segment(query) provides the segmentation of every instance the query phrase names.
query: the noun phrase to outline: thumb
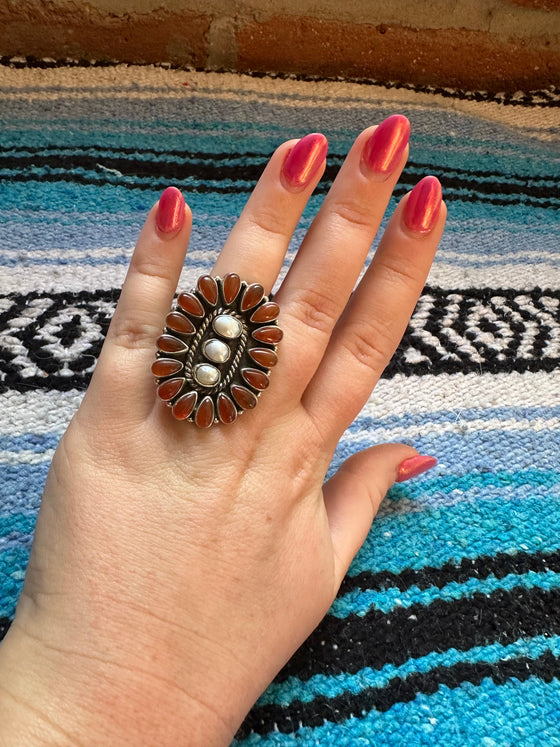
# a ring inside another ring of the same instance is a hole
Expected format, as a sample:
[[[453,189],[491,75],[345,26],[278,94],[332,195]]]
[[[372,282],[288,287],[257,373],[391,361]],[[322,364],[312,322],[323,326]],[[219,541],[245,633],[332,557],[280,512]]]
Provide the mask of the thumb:
[[[369,448],[352,456],[344,462],[337,472],[325,485],[323,491],[324,500],[330,527],[335,558],[335,573],[338,584],[340,584],[351,562],[365,540],[383,497],[394,482],[400,482],[420,474],[434,466],[438,461],[433,457],[420,455],[412,448],[403,444],[391,443]]]

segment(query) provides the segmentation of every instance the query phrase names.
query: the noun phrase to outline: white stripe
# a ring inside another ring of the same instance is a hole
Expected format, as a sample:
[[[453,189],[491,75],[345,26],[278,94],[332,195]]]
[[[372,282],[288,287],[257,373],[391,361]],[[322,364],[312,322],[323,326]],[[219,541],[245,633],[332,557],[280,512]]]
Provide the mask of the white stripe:
[[[28,450],[23,450],[19,452],[5,451],[0,451],[0,464],[24,464],[33,465],[51,461],[54,454],[54,449],[48,449],[41,453]]]
[[[10,391],[0,396],[0,436],[11,436],[15,437],[30,433],[41,435],[61,435],[64,431],[83,398],[83,392],[28,391],[24,394],[19,392]]]

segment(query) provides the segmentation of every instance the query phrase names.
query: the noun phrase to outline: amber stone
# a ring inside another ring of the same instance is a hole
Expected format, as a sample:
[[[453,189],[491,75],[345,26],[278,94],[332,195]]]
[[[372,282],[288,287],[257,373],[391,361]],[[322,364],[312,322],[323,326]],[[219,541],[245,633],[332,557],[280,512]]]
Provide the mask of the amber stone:
[[[187,347],[182,341],[170,335],[163,334],[159,337],[156,344],[158,348],[161,352],[168,353],[177,353],[185,351]]]
[[[196,412],[195,419],[195,423],[202,428],[207,428],[211,426],[214,420],[214,404],[211,397],[207,396],[201,402]]]
[[[267,326],[253,330],[252,337],[258,341],[273,344],[277,344],[283,338],[283,333],[281,329],[276,326]]]
[[[251,358],[257,363],[267,368],[271,368],[275,366],[277,362],[277,356],[275,352],[267,348],[253,348],[248,351]]]
[[[220,421],[225,424],[233,423],[237,417],[237,410],[231,399],[223,393],[220,393],[218,397],[217,408]]]
[[[245,387],[238,385],[231,385],[231,393],[236,403],[243,409],[253,409],[257,403],[257,398],[255,394]]]
[[[224,293],[224,300],[227,304],[231,304],[236,298],[240,288],[241,288],[241,281],[238,274],[237,276],[234,272],[230,272],[229,275],[226,275],[223,281]]]
[[[189,417],[194,408],[198,396],[196,392],[192,391],[181,396],[175,403],[172,408],[172,413],[175,418],[179,420],[183,420]]]
[[[259,284],[255,283],[248,286],[245,291],[241,303],[241,310],[246,311],[254,307],[262,300],[264,293],[264,288]]]
[[[248,368],[242,370],[242,375],[246,382],[255,388],[259,390],[263,390],[267,388],[270,382],[268,376],[263,372],[259,370],[255,369]]]
[[[250,318],[250,322],[260,323],[269,322],[274,320],[278,317],[279,311],[279,306],[274,302],[266,302],[254,312]]]
[[[168,328],[176,332],[189,335],[195,333],[195,327],[189,319],[180,312],[170,312],[166,318],[166,324]]]
[[[177,302],[181,309],[190,314],[196,317],[200,317],[204,316],[204,308],[197,297],[190,293],[181,293],[178,298]]]
[[[178,394],[186,380],[183,378],[173,378],[161,383],[158,387],[158,395],[162,400],[166,401],[170,400]]]
[[[153,375],[159,378],[171,375],[177,373],[182,369],[183,365],[181,362],[174,359],[158,358],[152,365],[152,371]]]
[[[218,298],[218,291],[215,279],[209,275],[203,275],[198,280],[198,289],[207,301],[212,305],[216,305]]]

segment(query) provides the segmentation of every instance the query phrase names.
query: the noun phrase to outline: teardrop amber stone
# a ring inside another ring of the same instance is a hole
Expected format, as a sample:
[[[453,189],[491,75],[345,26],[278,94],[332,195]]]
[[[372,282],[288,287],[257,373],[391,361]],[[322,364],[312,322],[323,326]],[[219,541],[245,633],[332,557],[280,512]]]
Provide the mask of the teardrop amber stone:
[[[259,370],[255,369],[242,369],[242,375],[246,382],[255,388],[259,390],[265,390],[269,385],[269,379],[267,375],[263,372]]]
[[[260,323],[269,322],[275,320],[279,314],[279,306],[274,302],[267,302],[258,308],[252,315],[250,319],[251,322]]]
[[[237,417],[237,410],[231,399],[223,393],[220,393],[218,397],[218,412],[219,418],[222,423],[227,424],[234,422]]]
[[[160,398],[165,401],[170,400],[179,393],[185,381],[185,378],[172,378],[160,384],[157,391]]]
[[[223,291],[225,303],[229,305],[233,302],[239,292],[241,284],[239,276],[233,272],[225,276],[223,280]]]
[[[153,363],[151,368],[153,375],[159,378],[171,375],[177,373],[182,369],[183,365],[181,362],[174,359],[160,358]]]
[[[211,426],[214,420],[214,405],[210,396],[208,396],[203,399],[198,408],[195,417],[195,423],[202,428],[207,428]]]
[[[168,353],[177,353],[185,351],[187,347],[182,341],[173,336],[164,334],[159,337],[156,344],[158,348],[161,352]]]
[[[246,311],[254,307],[262,300],[264,293],[264,289],[259,283],[253,283],[247,287],[243,295],[241,306],[241,311]]]
[[[218,298],[218,291],[215,279],[209,275],[199,277],[197,285],[199,290],[207,301],[212,305],[216,305]]]
[[[195,333],[195,327],[189,319],[180,312],[170,312],[166,318],[166,324],[169,329],[176,332],[189,335]]]
[[[178,305],[186,312],[196,317],[200,317],[204,316],[204,310],[202,305],[197,297],[190,293],[181,293],[177,300]]]
[[[236,403],[243,409],[253,409],[257,403],[257,398],[255,394],[245,387],[238,385],[231,385],[231,392]]]
[[[258,341],[272,344],[276,344],[280,342],[283,336],[282,330],[276,326],[267,326],[253,330],[252,337]]]
[[[195,406],[197,398],[197,392],[193,391],[181,396],[175,403],[172,408],[172,413],[175,418],[181,420],[188,418]]]
[[[275,352],[269,349],[265,348],[253,348],[248,351],[251,358],[257,363],[267,368],[271,368],[275,366],[277,362],[277,356]]]

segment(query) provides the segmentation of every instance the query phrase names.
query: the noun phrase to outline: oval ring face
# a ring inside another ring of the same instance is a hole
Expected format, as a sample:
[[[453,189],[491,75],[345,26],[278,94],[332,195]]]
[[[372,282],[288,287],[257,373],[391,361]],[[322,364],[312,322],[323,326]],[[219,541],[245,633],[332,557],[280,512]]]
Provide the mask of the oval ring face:
[[[157,357],[151,369],[156,379],[158,395],[170,407],[175,418],[192,422],[204,429],[218,423],[231,425],[244,410],[254,409],[261,392],[268,387],[270,370],[277,362],[277,346],[283,336],[277,322],[279,307],[265,296],[263,288],[258,283],[249,284],[242,280],[233,272],[221,278],[205,275],[198,279],[196,290],[179,295],[176,305],[167,316],[165,329],[157,342]]]

